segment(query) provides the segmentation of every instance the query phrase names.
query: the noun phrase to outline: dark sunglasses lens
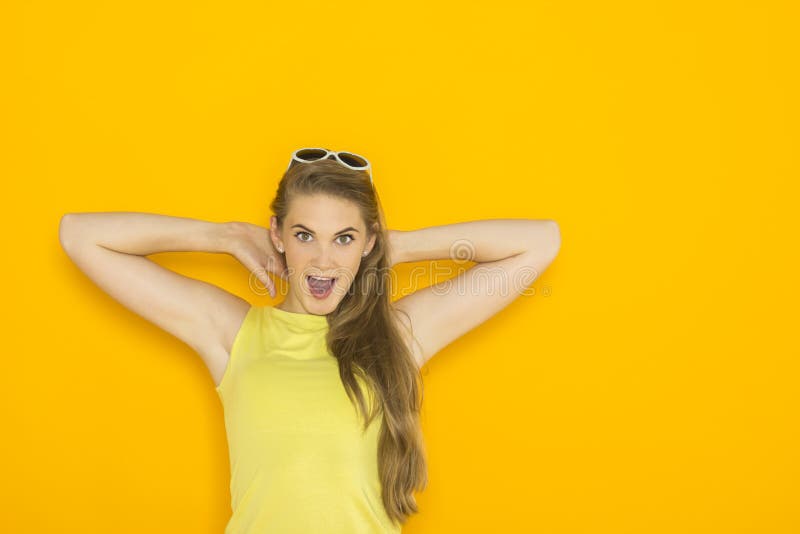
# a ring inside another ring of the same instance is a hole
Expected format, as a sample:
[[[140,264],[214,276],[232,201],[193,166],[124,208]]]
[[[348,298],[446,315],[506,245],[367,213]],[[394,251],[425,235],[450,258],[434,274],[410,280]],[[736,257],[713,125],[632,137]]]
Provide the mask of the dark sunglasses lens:
[[[323,158],[326,154],[325,150],[317,149],[304,149],[297,152],[296,157],[302,160],[307,161],[314,161]]]
[[[339,158],[345,163],[353,167],[367,167],[367,161],[362,157],[355,154],[344,152],[339,152]]]

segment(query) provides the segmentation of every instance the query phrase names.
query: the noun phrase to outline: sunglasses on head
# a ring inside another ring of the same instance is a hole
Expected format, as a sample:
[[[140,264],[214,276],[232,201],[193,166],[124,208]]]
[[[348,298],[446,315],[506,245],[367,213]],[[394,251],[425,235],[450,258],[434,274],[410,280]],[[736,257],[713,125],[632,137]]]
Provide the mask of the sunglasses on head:
[[[344,151],[332,151],[325,148],[301,148],[293,152],[287,171],[294,163],[306,163],[320,160],[332,157],[342,165],[354,170],[363,170],[367,171],[371,183],[373,183],[371,165],[367,159],[360,155]]]

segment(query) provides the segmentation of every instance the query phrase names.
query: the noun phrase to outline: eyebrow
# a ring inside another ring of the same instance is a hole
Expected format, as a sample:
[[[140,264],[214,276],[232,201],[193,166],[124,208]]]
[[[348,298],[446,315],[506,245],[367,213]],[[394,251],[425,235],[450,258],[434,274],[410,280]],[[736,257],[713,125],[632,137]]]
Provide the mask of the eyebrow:
[[[335,233],[334,235],[338,235],[345,232],[352,231],[359,232],[359,230],[353,227],[347,227]],[[314,231],[307,227],[301,224],[296,224],[291,227],[292,228],[299,227],[313,234],[315,233]]]

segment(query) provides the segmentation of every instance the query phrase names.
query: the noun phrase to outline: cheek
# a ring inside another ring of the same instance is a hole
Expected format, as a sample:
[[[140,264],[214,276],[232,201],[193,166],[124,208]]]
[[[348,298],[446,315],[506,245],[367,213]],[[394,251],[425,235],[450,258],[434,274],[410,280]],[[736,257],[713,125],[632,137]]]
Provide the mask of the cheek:
[[[288,256],[287,254],[286,259],[287,268],[289,268],[290,278],[301,280],[304,276],[304,271],[308,271],[308,261],[300,255],[296,255]]]
[[[344,263],[340,264],[341,266],[338,270],[338,274],[337,274],[340,283],[345,286],[350,285],[353,281],[359,269],[359,262],[353,263],[351,258],[350,260],[349,258],[348,263]]]

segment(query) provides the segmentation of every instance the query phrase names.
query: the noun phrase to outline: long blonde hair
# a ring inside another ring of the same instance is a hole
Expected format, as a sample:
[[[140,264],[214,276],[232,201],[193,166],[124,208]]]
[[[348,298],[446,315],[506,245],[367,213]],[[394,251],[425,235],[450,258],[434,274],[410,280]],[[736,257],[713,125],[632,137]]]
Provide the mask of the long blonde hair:
[[[399,310],[392,305],[388,252],[388,233],[379,197],[365,172],[352,170],[330,159],[291,166],[284,174],[270,207],[276,217],[279,231],[286,218],[292,199],[300,195],[323,194],[349,200],[358,207],[368,232],[378,234],[369,254],[363,258],[350,288],[335,310],[327,315],[329,328],[326,340],[329,349],[338,361],[339,374],[348,396],[363,418],[365,430],[378,414],[383,417],[378,446],[378,461],[382,490],[382,500],[388,516],[395,522],[405,523],[409,516],[419,511],[413,491],[423,491],[427,485],[427,458],[420,422],[420,413],[423,397],[422,377],[410,349],[401,333],[397,314]],[[375,395],[375,402],[369,408],[355,376],[360,377]]]

